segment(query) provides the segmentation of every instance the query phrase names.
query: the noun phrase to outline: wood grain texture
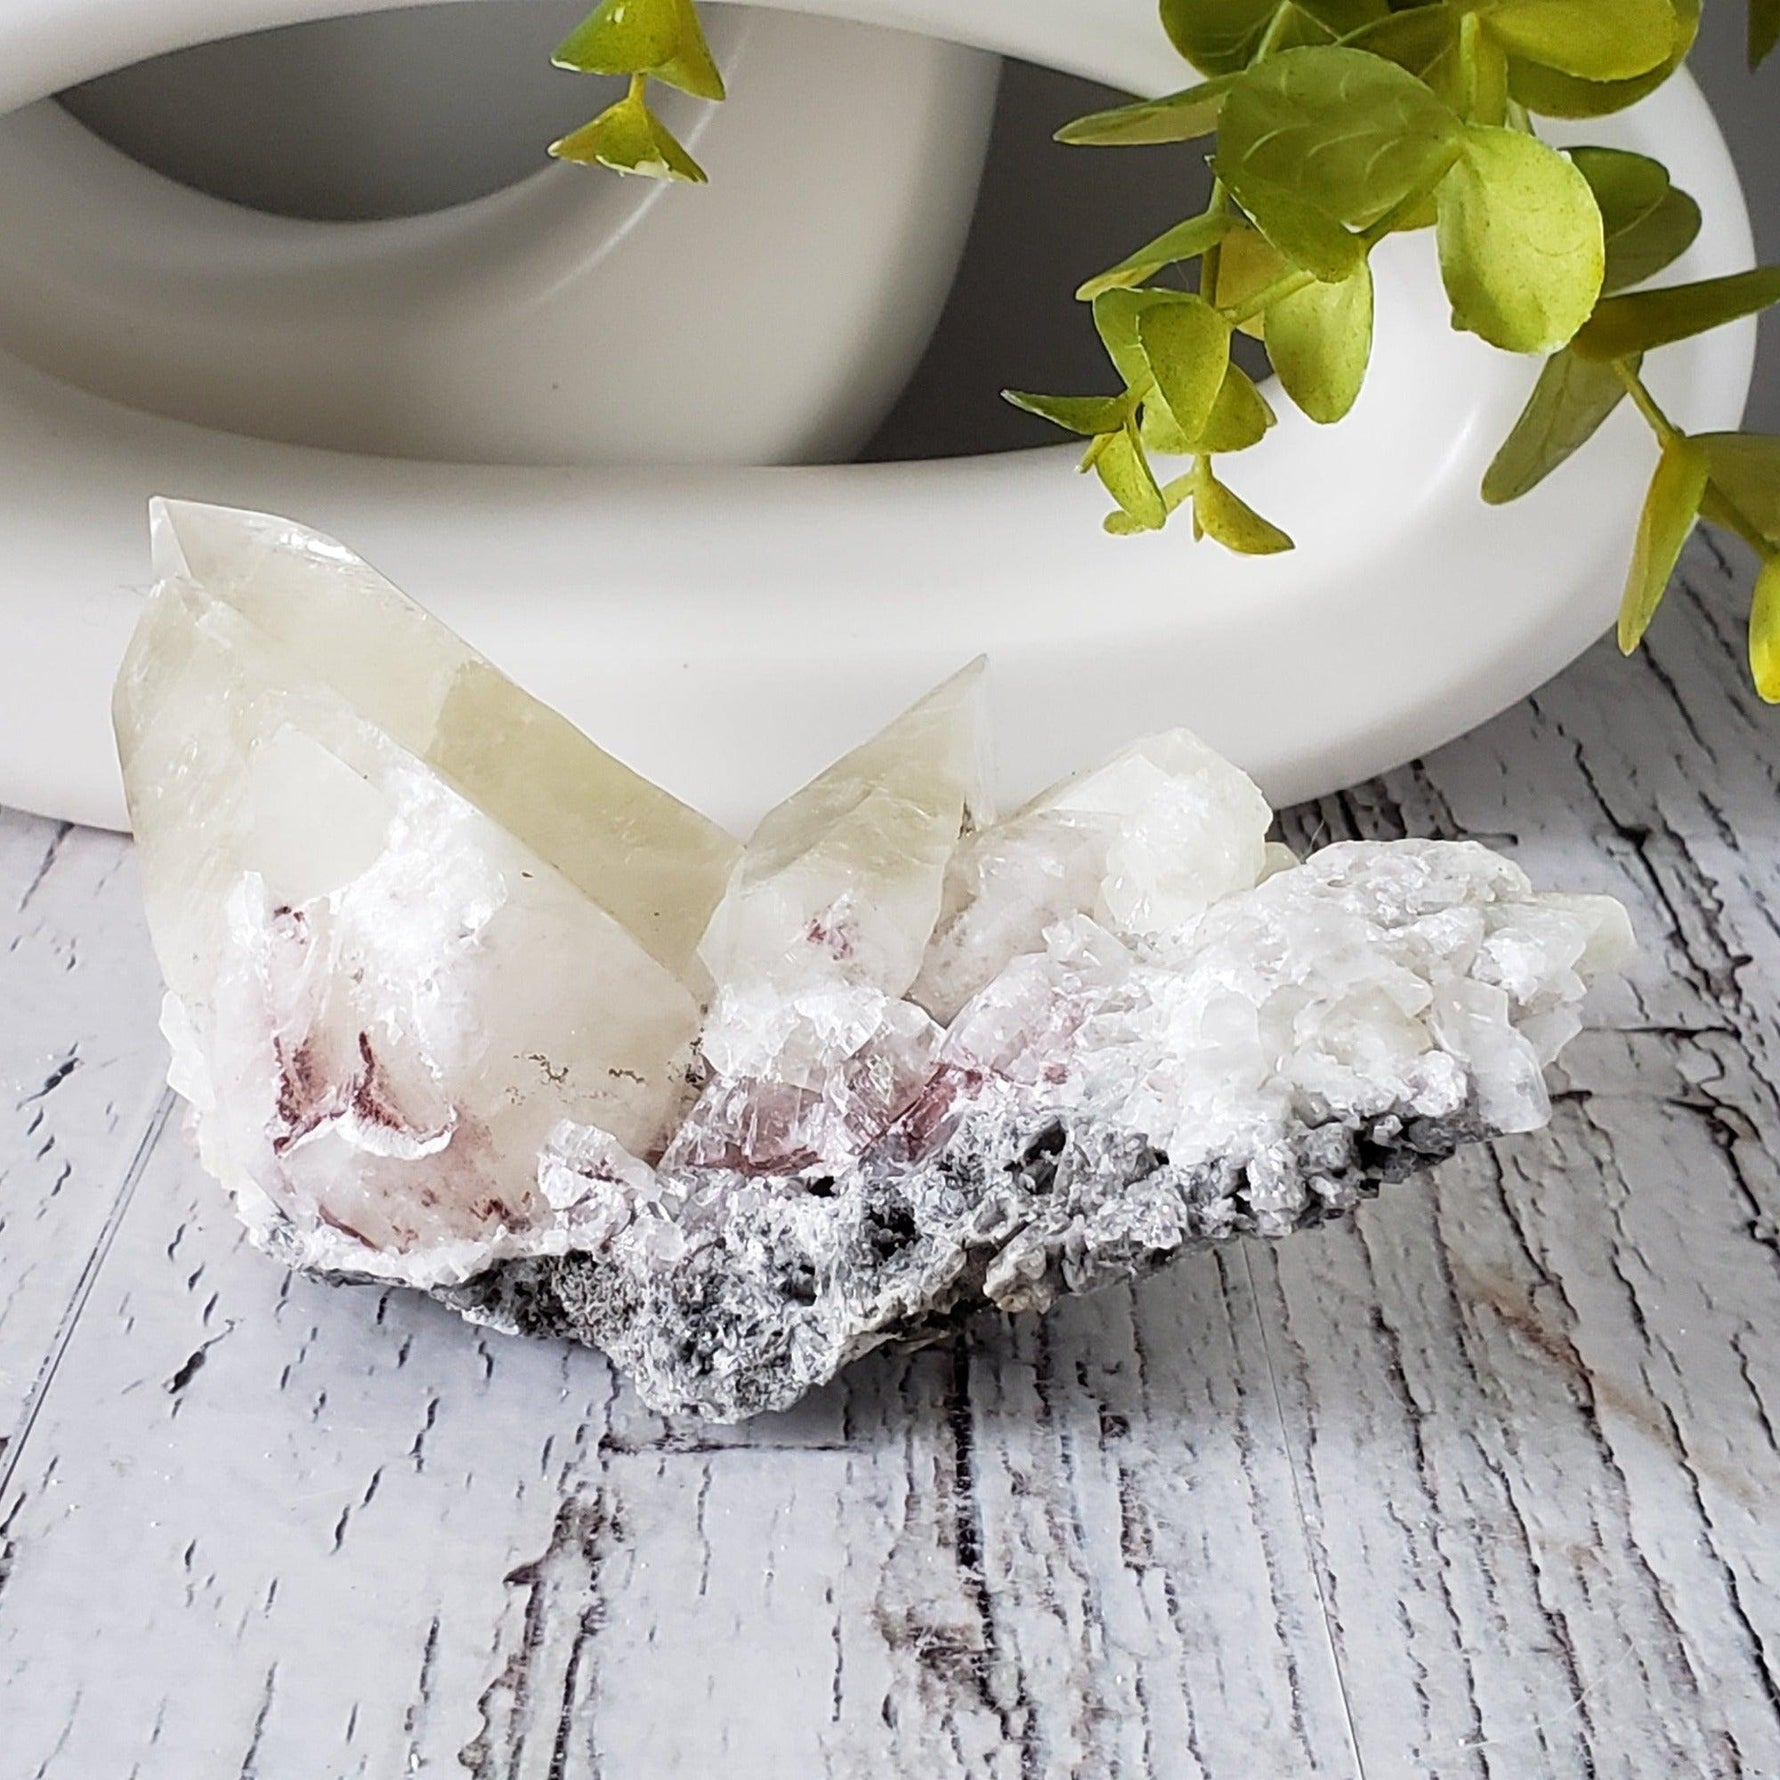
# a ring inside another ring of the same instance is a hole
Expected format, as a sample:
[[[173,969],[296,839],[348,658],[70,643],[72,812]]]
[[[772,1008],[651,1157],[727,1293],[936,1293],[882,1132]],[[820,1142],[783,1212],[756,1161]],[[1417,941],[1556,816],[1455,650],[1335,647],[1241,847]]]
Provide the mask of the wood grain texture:
[[[1628,666],[1600,649],[1539,696],[1429,761],[1287,817],[1287,836],[1471,834],[1516,853],[1540,879],[1625,898],[1648,952],[1568,1055],[1550,1131],[1473,1154],[1368,1208],[1351,1228],[1194,1258],[1168,1275],[1024,1322],[985,1319],[944,1350],[874,1358],[795,1413],[724,1431],[652,1416],[592,1353],[480,1335],[424,1301],[291,1279],[248,1248],[164,1112],[151,971],[116,842],[0,819],[0,1057],[0,1427],[13,1429],[0,1502],[0,1776],[474,1776],[481,1780],[786,1776],[1479,1777],[1780,1776],[1780,1001],[1780,743],[1737,668],[1745,584],[1698,542],[1646,658]]]
[[[165,1052],[156,1029],[160,993],[123,841],[115,837],[9,813],[0,822],[0,1467],[39,1394],[84,1279],[128,1191],[133,1165],[164,1115]]]

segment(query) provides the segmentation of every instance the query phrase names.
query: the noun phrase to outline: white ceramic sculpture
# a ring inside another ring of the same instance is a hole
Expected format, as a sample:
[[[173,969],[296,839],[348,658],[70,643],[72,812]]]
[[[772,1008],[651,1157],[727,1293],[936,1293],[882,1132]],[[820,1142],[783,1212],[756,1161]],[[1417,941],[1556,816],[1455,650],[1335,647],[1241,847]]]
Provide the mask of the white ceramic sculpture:
[[[1393,242],[1379,256],[1380,350],[1337,451],[1293,410],[1242,469],[1242,491],[1291,528],[1300,550],[1264,563],[1232,561],[1175,533],[1131,541],[1103,538],[1096,492],[1070,478],[1067,447],[958,464],[772,469],[691,467],[637,474],[350,455],[244,436],[179,422],[94,397],[25,364],[23,334],[0,366],[0,499],[13,564],[0,595],[0,799],[88,820],[124,820],[103,719],[107,688],[131,625],[140,505],[158,486],[305,514],[357,540],[545,696],[664,783],[735,824],[754,819],[770,786],[808,776],[877,720],[978,652],[996,657],[1001,745],[1014,785],[1028,793],[1140,731],[1192,724],[1280,802],[1353,781],[1458,734],[1537,684],[1600,633],[1612,614],[1651,446],[1633,414],[1616,416],[1592,450],[1509,513],[1477,500],[1483,469],[1520,408],[1533,370],[1457,336],[1420,244]],[[83,291],[151,246],[188,269],[217,354],[228,352],[229,264],[253,264],[266,218],[185,227],[171,192],[111,171],[89,180],[82,159],[21,115],[0,129],[0,183],[25,221],[40,204],[45,233],[0,272],[0,320],[21,291],[30,315],[67,328],[54,362],[127,360],[128,336],[99,328]],[[17,0],[0,12],[0,111],[143,55],[227,32],[395,3],[362,0]],[[1181,78],[1149,0],[782,0],[785,7],[902,27],[1155,93]],[[1655,146],[1705,209],[1705,229],[1675,276],[1701,277],[1746,266],[1752,247],[1733,168],[1699,94],[1684,78],[1589,135],[1633,148]],[[1653,355],[1649,378],[1677,421],[1693,431],[1735,424],[1748,384],[1753,331],[1745,326]],[[521,192],[504,194],[543,265],[581,221]],[[714,153],[720,200],[771,211],[783,193]],[[468,302],[485,331],[511,325],[511,284],[471,280]],[[704,192],[667,194],[644,229],[688,227]],[[82,215],[85,259],[50,247],[67,214]],[[572,187],[590,210],[614,201],[589,179]],[[178,377],[137,365],[138,381],[179,391]],[[931,90],[917,138],[941,127]],[[375,351],[330,307],[357,353]],[[516,597],[509,569],[523,549],[524,585]],[[711,745],[746,732],[748,749]]]

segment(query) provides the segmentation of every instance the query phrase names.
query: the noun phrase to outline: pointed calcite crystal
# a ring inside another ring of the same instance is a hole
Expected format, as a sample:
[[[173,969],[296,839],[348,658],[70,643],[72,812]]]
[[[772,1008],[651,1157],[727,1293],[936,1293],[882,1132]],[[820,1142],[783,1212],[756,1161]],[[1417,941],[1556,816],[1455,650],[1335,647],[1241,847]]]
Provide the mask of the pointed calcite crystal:
[[[594,747],[338,544],[281,520],[166,502],[152,513],[157,585],[120,672],[114,715],[152,932],[167,980],[175,1085],[192,1101],[203,1159],[234,1193],[250,1227],[298,1264],[425,1284],[465,1278],[496,1254],[528,1253],[559,1239],[536,1177],[544,1136],[565,1117],[599,1125],[638,1153],[658,1154],[678,1122],[709,983],[695,949],[739,852],[728,836]]]
[[[1248,779],[1183,730],[1147,739],[996,822],[992,813],[982,664],[964,670],[767,816],[745,851],[528,698],[343,548],[283,520],[167,505],[155,510],[158,585],[118,683],[118,729],[154,934],[169,983],[166,1023],[205,1161],[232,1191],[254,1237],[294,1266],[423,1286],[477,1321],[601,1345],[657,1407],[729,1420],[788,1404],[876,1345],[927,1341],[981,1307],[1026,1310],[1155,1268],[1191,1246],[1315,1225],[1472,1139],[1535,1128],[1549,1115],[1543,1070],[1576,1029],[1585,981],[1630,956],[1625,914],[1607,899],[1536,894],[1519,868],[1471,843],[1342,844],[1301,863],[1267,836],[1271,812]]]

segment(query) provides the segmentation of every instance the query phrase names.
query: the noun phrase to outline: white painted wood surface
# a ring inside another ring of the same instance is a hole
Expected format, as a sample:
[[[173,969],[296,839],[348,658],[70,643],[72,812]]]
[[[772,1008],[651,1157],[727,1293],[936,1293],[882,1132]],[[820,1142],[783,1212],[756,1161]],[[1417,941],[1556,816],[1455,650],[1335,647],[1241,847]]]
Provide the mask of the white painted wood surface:
[[[872,1360],[800,1412],[732,1431],[668,1424],[642,1410],[595,1354],[480,1335],[426,1302],[293,1280],[249,1249],[189,1154],[162,1087],[155,982],[122,843],[16,816],[0,821],[0,1780],[461,1775],[500,1780],[1155,1776],[1242,1780],[1780,1775],[1780,727],[1741,686],[1746,584],[1698,541],[1647,656],[1627,667],[1603,647],[1536,698],[1431,761],[1288,817],[1289,837],[1467,833],[1506,847],[1545,881],[1623,896],[1649,949],[1635,980],[1600,996],[1597,1028],[1574,1046],[1551,1132],[1474,1154],[1364,1211],[1353,1228],[1196,1258],[1167,1276],[1020,1324],[982,1321],[946,1350]]]

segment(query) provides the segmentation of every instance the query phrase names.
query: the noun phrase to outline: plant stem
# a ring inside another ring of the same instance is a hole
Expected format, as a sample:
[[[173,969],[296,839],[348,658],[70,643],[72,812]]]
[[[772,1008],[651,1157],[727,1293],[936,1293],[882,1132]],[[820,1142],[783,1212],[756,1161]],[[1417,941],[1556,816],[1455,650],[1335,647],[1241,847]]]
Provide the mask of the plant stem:
[[[1772,561],[1780,551],[1736,505],[1716,481],[1709,483],[1707,499],[1702,508],[1705,517],[1737,533],[1764,562]],[[1670,421],[1629,360],[1614,360],[1613,368],[1637,408],[1665,448],[1688,437]]]
[[[1630,396],[1634,404],[1663,444],[1672,444],[1684,436],[1667,417],[1647,388],[1638,372],[1627,359],[1613,360],[1613,369]]]
[[[1215,242],[1201,257],[1199,292],[1206,301],[1215,303],[1221,259],[1222,242]],[[1228,191],[1221,179],[1214,177],[1206,214],[1222,215],[1230,209]]]
[[[1276,50],[1287,26],[1291,23],[1295,9],[1293,5],[1283,1],[1275,9],[1254,55],[1250,60],[1249,67],[1255,67],[1266,61]]]

